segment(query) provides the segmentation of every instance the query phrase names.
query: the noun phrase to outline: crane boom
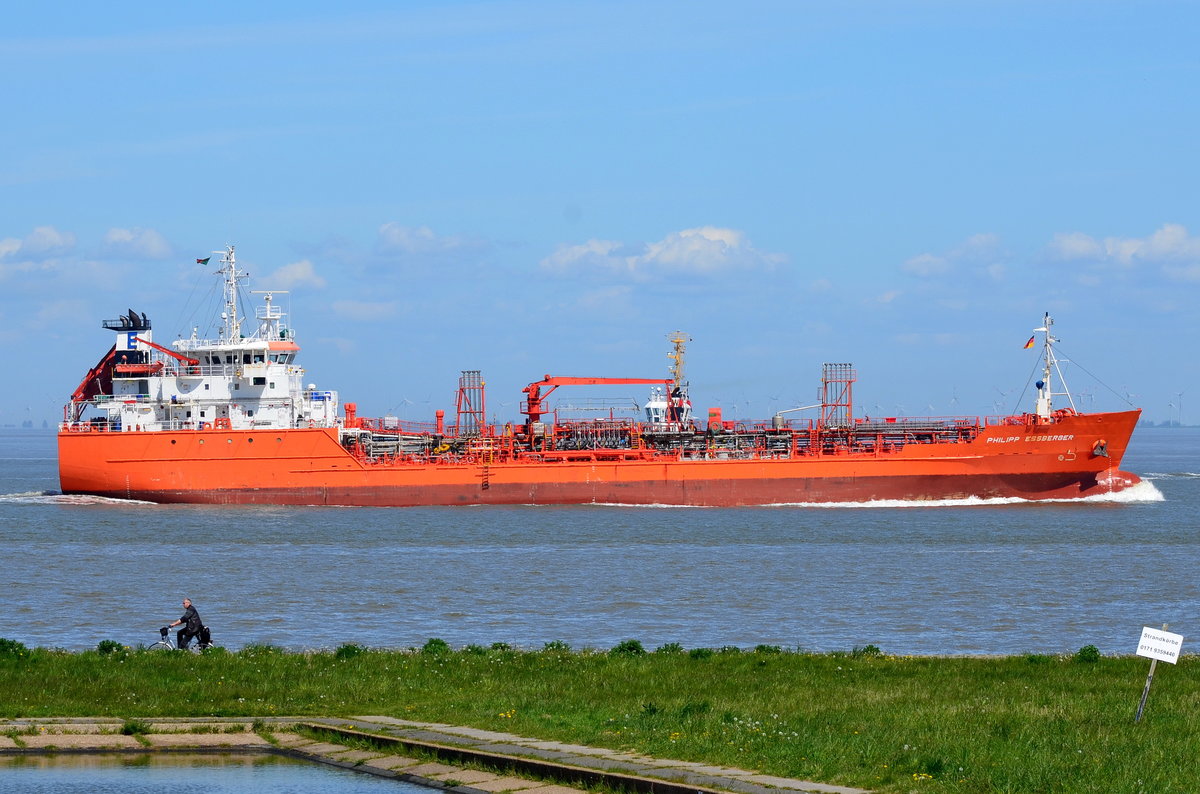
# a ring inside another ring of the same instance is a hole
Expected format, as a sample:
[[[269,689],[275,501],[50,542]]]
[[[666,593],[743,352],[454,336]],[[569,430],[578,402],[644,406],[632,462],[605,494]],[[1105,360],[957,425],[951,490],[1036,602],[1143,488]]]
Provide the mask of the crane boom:
[[[173,358],[181,362],[190,366],[196,366],[200,363],[198,359],[189,357],[140,337],[135,337],[137,342],[144,344]]]
[[[548,374],[542,380],[530,384],[521,391],[529,396],[522,404],[521,413],[526,414],[530,423],[538,422],[545,413],[544,403],[551,393],[560,386],[571,385],[659,385],[670,386],[675,382],[671,379],[615,378],[595,377],[555,377]],[[543,387],[547,387],[543,393]]]

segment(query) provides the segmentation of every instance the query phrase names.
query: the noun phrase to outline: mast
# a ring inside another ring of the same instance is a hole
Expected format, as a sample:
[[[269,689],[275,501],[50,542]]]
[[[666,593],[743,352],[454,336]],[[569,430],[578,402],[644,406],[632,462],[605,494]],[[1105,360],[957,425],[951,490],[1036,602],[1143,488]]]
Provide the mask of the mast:
[[[666,356],[674,362],[669,371],[672,376],[675,388],[682,389],[686,386],[684,368],[686,345],[692,339],[681,331],[676,331],[668,335],[668,341],[672,342],[673,350]]]
[[[686,405],[688,401],[688,384],[685,377],[685,361],[686,343],[692,341],[691,337],[681,331],[676,331],[668,334],[668,341],[672,342],[673,350],[666,355],[673,363],[669,370],[673,381],[673,386],[667,396],[667,420],[673,422],[687,421],[690,417],[690,413],[687,409]]]
[[[1054,354],[1053,345],[1060,340],[1052,336],[1051,329],[1054,324],[1049,312],[1045,313],[1042,327],[1034,328],[1034,333],[1040,332],[1044,334],[1044,362],[1042,379],[1035,384],[1038,391],[1035,409],[1036,415],[1046,420],[1051,416],[1053,409],[1053,397],[1057,395],[1066,397],[1073,411],[1076,407],[1062,373],[1058,358]],[[1063,388],[1062,392],[1054,392],[1052,385],[1052,374],[1056,372]]]
[[[225,309],[222,313],[223,326],[221,334],[221,341],[228,343],[236,342],[241,336],[240,326],[242,321],[238,314],[237,300],[238,294],[238,281],[244,281],[248,278],[248,274],[237,269],[234,246],[229,244],[224,251],[213,251],[221,255],[221,267],[217,272],[224,276],[224,297]]]

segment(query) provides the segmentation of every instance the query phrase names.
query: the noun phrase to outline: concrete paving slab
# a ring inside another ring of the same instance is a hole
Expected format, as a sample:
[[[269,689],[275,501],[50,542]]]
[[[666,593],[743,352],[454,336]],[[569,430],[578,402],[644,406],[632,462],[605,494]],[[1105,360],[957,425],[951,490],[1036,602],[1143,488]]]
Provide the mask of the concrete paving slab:
[[[256,734],[249,733],[227,734],[210,734],[170,733],[168,734],[147,734],[145,738],[155,747],[256,747],[271,746],[266,740]]]
[[[347,748],[343,745],[325,742],[314,742],[310,744],[293,746],[292,749],[309,754],[320,755],[325,755],[345,751]]]
[[[449,772],[461,771],[459,767],[433,762],[427,762],[404,770],[407,774],[411,774],[421,776],[427,776]]]
[[[13,748],[17,747],[15,741],[11,738],[7,736],[0,735],[0,748]]]
[[[208,722],[204,723],[173,721],[150,721],[151,733],[183,733],[190,732],[199,727],[211,729],[215,732],[226,732],[230,729],[235,729],[231,732],[250,732],[252,726],[251,723],[238,721],[228,722]]]
[[[639,775],[653,773],[653,769],[644,765],[602,757],[590,756],[582,756],[571,754],[556,754],[553,758],[567,765],[580,767],[588,769]]]
[[[458,784],[476,786],[476,784],[498,779],[499,775],[479,770],[465,769],[456,769],[455,771],[435,774],[427,774],[423,776],[436,780],[439,780],[444,782],[452,780],[457,782]]]
[[[354,721],[363,721],[384,724],[392,724],[397,725],[402,724],[406,725],[411,724],[418,724],[411,721],[384,715],[359,715],[348,718]]]
[[[866,790],[832,785],[794,779],[783,778],[766,775],[756,775],[745,779],[751,782],[777,789],[808,792],[819,792],[823,794],[867,794]]]
[[[487,792],[493,793],[514,791],[522,791],[543,786],[543,782],[513,777],[499,777],[492,780],[471,784],[471,787]]]
[[[522,790],[522,794],[579,794],[581,789],[558,785],[545,785]]]
[[[25,730],[31,727],[36,727],[40,733],[67,734],[78,734],[99,733],[103,730],[110,732],[118,733],[123,723],[119,722],[110,724],[100,725],[54,722],[47,723],[31,723],[18,727],[17,730]]]
[[[398,718],[381,716],[373,717],[362,717],[356,716],[349,719],[371,720],[385,722],[401,726],[422,729],[427,729],[446,732],[451,732],[460,727],[446,724],[423,722],[402,719]]]
[[[108,728],[118,728],[123,724],[123,720],[111,718],[82,718],[78,719],[54,717],[52,718],[21,718],[3,722],[8,727],[15,727],[19,730],[31,726],[36,726],[57,730],[88,731],[93,729]]]
[[[391,770],[403,769],[407,767],[412,767],[422,763],[419,759],[402,756],[384,756],[384,757],[373,759],[365,762],[365,765]]]
[[[297,734],[284,732],[273,732],[272,734],[278,746],[289,748],[293,748],[317,743],[316,741],[308,737]]]
[[[617,752],[611,749],[556,742],[526,740],[519,743],[525,746],[533,747],[552,751],[578,755],[611,756]]]
[[[347,750],[342,752],[328,754],[329,757],[338,761],[355,763],[362,762],[381,757],[384,753],[377,751],[351,750]]]
[[[749,777],[758,773],[753,770],[747,770],[717,766],[711,766],[699,765],[701,766],[691,767],[689,771],[702,775],[707,775],[717,777]]]
[[[97,749],[104,748],[126,748],[135,749],[145,747],[135,737],[118,734],[40,734],[20,737],[27,747],[33,749],[43,749],[51,747],[62,748]]]
[[[644,757],[637,762],[652,767],[680,769],[692,769],[704,766],[702,763],[668,759],[664,759]]]
[[[471,747],[479,744],[479,740],[468,737],[442,732],[412,729],[407,729],[402,731],[393,731],[391,735],[436,744],[460,747]]]
[[[501,732],[477,729],[459,727],[446,731],[455,735],[487,742],[517,742],[528,741],[517,735]]]

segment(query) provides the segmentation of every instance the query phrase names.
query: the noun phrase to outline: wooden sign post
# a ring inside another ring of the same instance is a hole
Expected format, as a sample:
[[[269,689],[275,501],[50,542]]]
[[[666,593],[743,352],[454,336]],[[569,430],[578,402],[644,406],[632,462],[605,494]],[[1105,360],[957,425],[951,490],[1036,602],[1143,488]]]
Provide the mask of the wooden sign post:
[[[1172,664],[1176,664],[1182,646],[1183,636],[1167,632],[1168,625],[1164,623],[1161,632],[1144,626],[1136,655],[1151,658],[1150,669],[1135,717],[1135,723],[1140,721],[1150,690],[1156,667],[1157,661],[1162,660]]]

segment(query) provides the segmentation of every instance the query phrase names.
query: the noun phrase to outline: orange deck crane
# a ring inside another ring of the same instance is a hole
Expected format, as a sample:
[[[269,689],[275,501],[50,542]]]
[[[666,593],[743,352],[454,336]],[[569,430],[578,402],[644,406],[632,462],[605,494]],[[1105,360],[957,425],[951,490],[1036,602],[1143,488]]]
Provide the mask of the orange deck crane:
[[[529,396],[522,402],[521,413],[527,415],[529,424],[540,421],[545,412],[544,404],[549,395],[560,386],[569,385],[661,385],[669,387],[675,382],[671,379],[610,378],[596,377],[554,377],[548,374],[542,380],[530,384],[521,391]],[[548,387],[542,392],[543,387]]]

